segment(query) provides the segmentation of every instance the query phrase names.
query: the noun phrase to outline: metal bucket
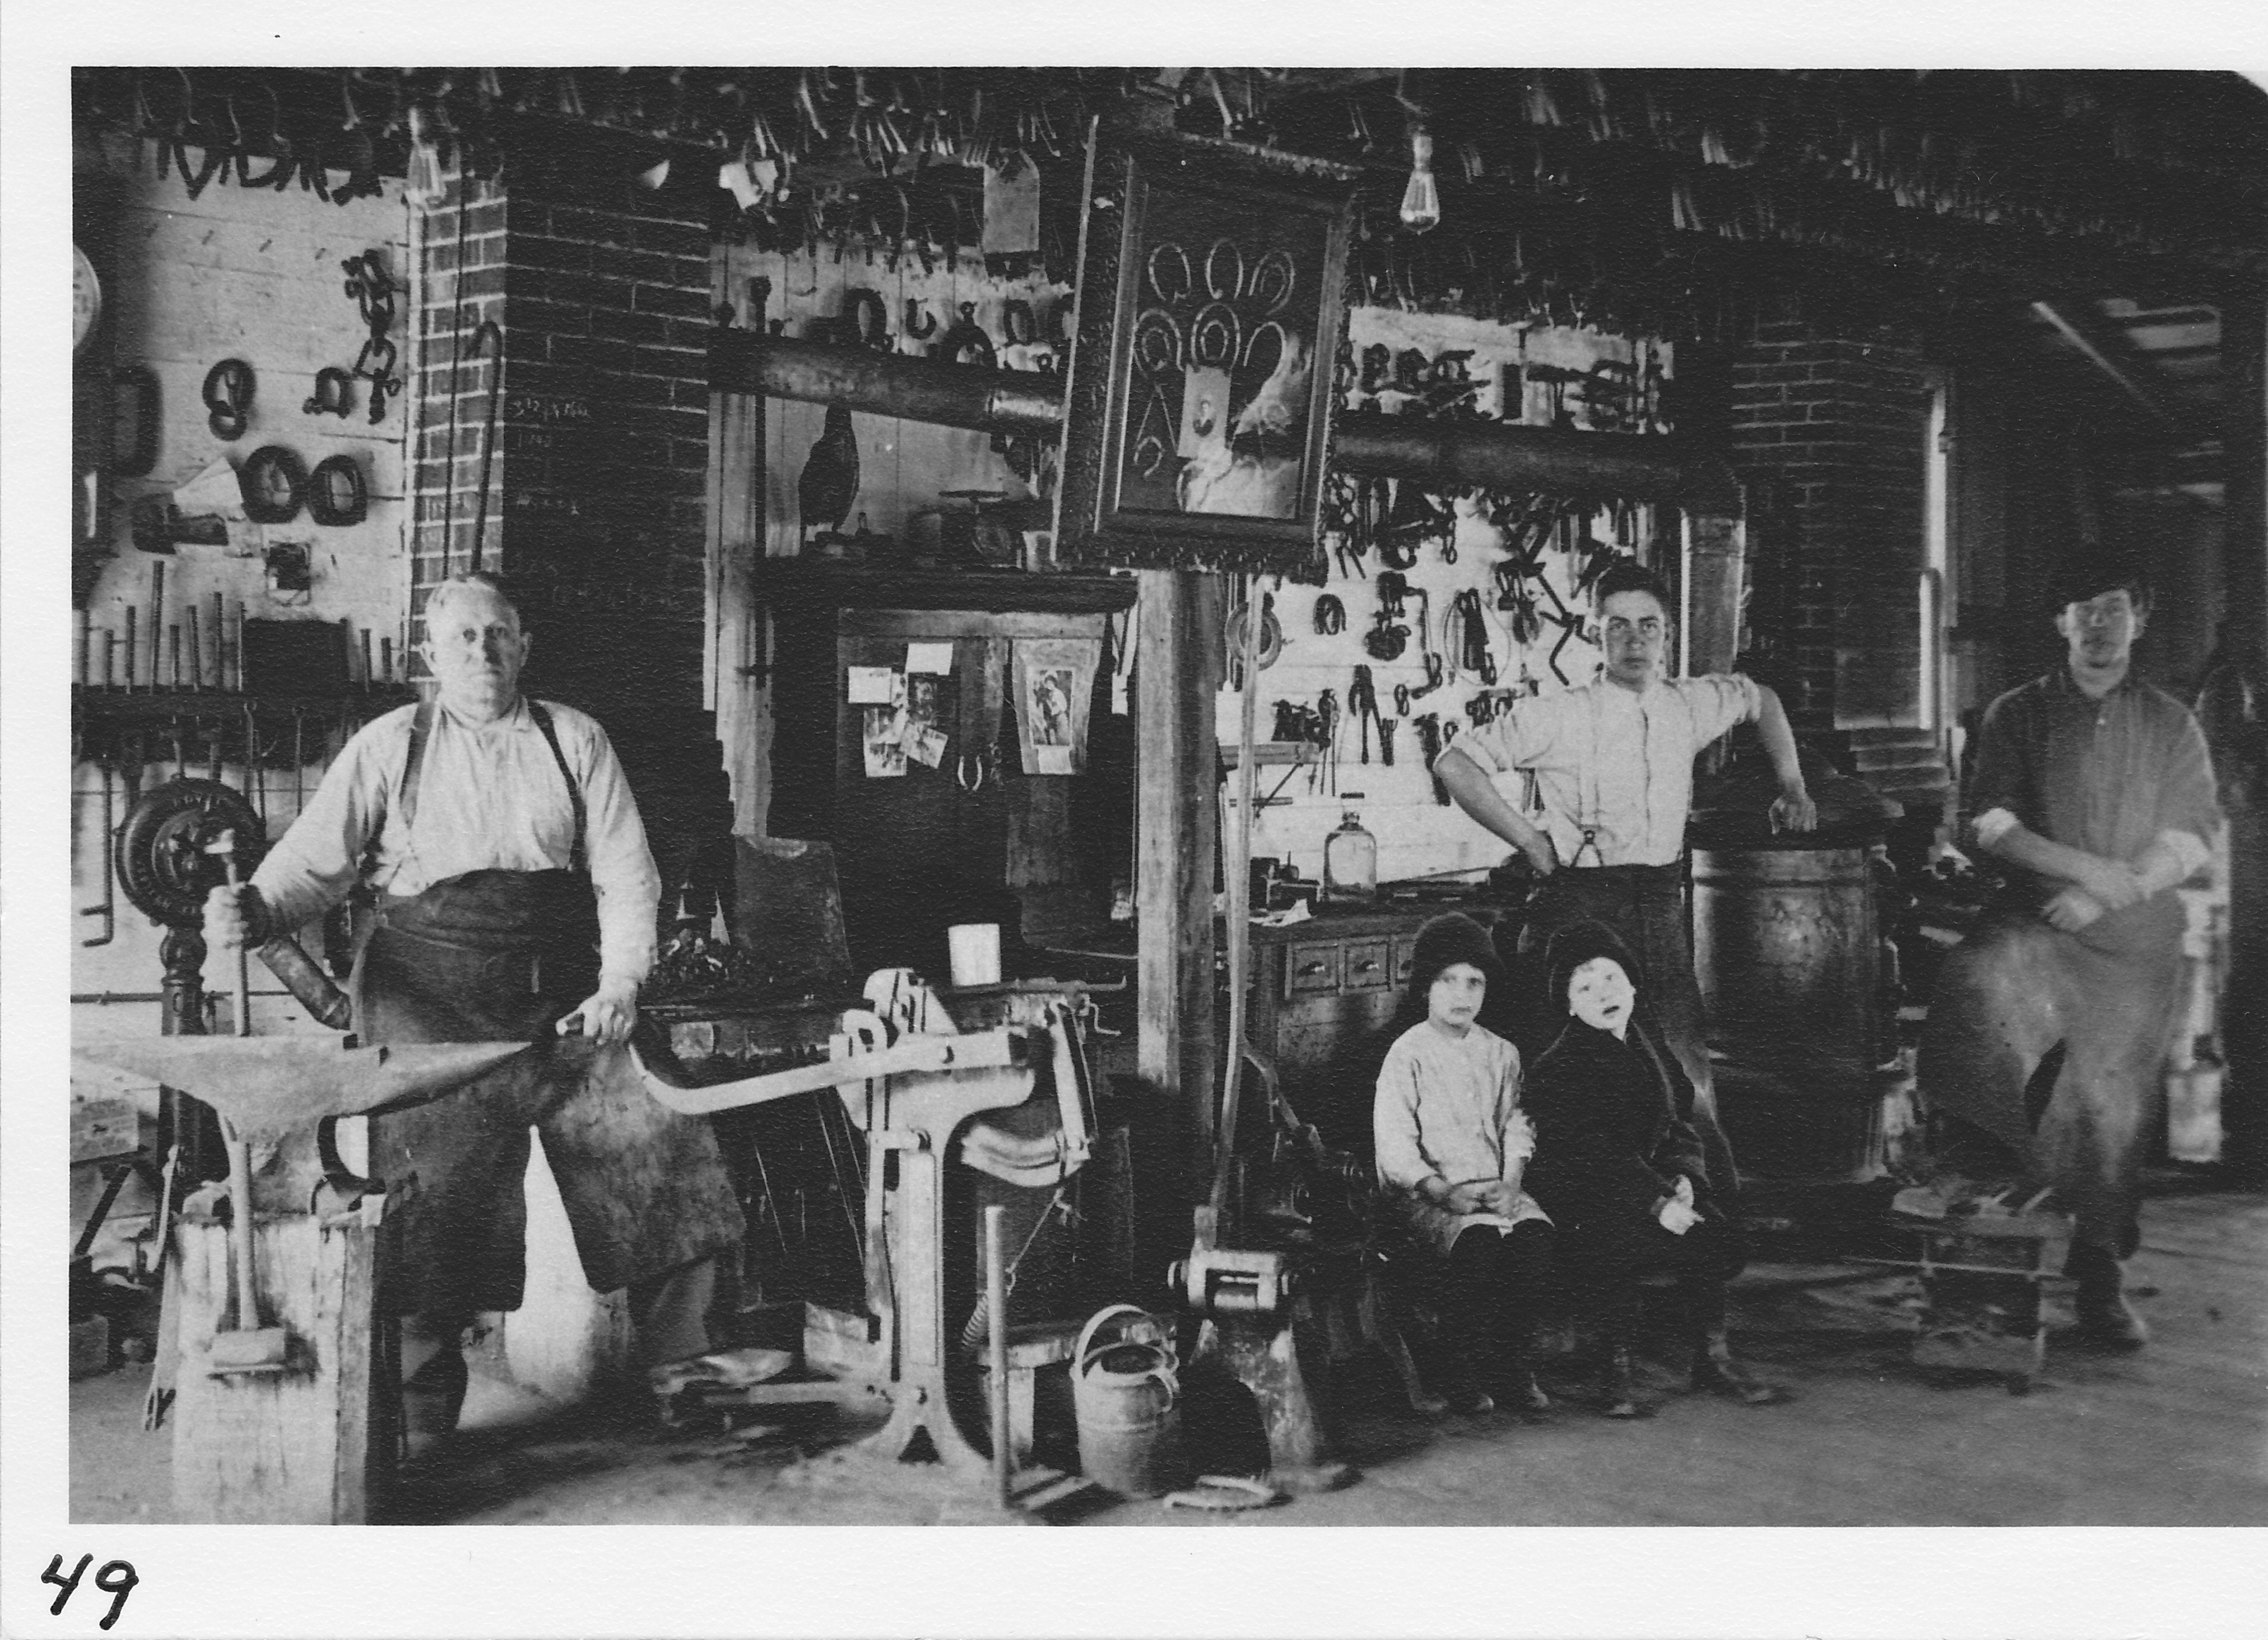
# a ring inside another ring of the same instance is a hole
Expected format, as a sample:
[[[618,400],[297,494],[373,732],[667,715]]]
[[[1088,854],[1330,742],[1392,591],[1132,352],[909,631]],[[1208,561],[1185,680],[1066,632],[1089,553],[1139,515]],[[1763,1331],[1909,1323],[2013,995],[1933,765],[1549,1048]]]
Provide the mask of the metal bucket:
[[[1882,1040],[1881,968],[1870,857],[1861,847],[1697,849],[1693,859],[1693,931],[1697,974],[1710,1015],[1710,1041],[1720,1120],[1745,1170],[1769,1176],[1824,1179],[1867,1178],[1881,1171],[1881,1095],[1874,1060]]]
[[[1117,1493],[1138,1497],[1159,1497],[1185,1483],[1187,1469],[1181,1433],[1177,1369],[1172,1347],[1159,1335],[1161,1330],[1139,1307],[1121,1303],[1097,1312],[1081,1331],[1072,1357],[1072,1380],[1081,1471],[1088,1479]],[[1138,1327],[1149,1337],[1133,1336]]]

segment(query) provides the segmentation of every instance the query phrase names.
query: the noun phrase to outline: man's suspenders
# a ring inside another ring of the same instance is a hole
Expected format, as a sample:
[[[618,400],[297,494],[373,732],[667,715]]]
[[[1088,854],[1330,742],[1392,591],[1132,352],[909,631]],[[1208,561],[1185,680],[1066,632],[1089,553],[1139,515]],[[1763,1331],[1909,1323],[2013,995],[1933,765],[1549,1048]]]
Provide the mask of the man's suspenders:
[[[565,760],[550,713],[532,697],[526,701],[529,716],[544,738],[567,787],[574,818],[574,831],[569,867],[578,872],[587,872],[586,835],[586,810],[583,794]],[[425,754],[430,739],[436,705],[427,699],[417,703],[413,716],[399,798],[400,812],[406,835],[414,822]]]

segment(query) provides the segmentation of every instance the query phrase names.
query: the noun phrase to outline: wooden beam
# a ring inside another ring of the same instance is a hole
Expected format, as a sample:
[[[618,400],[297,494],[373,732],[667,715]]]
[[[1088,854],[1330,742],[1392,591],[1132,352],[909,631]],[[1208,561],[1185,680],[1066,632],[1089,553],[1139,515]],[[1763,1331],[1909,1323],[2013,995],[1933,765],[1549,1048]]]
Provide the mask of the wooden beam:
[[[2259,771],[2268,768],[2268,282],[2257,276],[2237,283],[2222,308],[2226,467],[2223,560],[2226,585],[2223,670],[2239,669],[2240,676],[2207,680],[2206,726],[2220,775],[2230,857],[2229,962],[2221,1005],[2221,1033],[2228,1074],[2222,1098],[2227,1162],[2236,1180],[2253,1188],[2268,1180],[2268,1011],[2258,1000],[2268,994],[2268,791],[2263,791]]]
[[[2034,301],[2031,308],[2062,336],[2065,341],[2168,430],[2192,441],[2205,435],[2178,408],[2167,402],[2151,379],[2154,368],[2137,357],[2129,343],[2081,317],[2044,301]]]
[[[1218,812],[1214,702],[1220,673],[1221,587],[1219,577],[1183,571],[1140,571],[1136,664],[1137,768],[1138,1073],[1149,1095],[1169,1103],[1192,1202],[1210,1169],[1216,1061],[1213,1021],[1215,935],[1211,908]]]

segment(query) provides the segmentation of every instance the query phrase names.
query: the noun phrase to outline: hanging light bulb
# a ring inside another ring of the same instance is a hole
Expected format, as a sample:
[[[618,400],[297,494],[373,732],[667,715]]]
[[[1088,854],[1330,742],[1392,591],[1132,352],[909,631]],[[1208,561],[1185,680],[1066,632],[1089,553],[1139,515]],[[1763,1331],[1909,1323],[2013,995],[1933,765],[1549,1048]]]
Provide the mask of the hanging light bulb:
[[[426,114],[421,106],[413,102],[408,111],[409,142],[404,197],[411,204],[423,207],[439,203],[446,197],[446,185],[438,146],[431,136]]]
[[[1410,133],[1413,164],[1399,208],[1399,219],[1412,233],[1423,233],[1437,226],[1441,219],[1440,200],[1432,165],[1433,143],[1430,132],[1417,127]]]

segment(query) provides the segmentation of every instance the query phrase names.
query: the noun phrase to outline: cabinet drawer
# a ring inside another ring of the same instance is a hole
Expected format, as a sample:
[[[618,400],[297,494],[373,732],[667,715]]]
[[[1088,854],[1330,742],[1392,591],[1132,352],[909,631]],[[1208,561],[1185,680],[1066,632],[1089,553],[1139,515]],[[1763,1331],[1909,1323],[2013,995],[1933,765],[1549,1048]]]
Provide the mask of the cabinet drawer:
[[[1392,942],[1392,969],[1393,982],[1397,987],[1406,985],[1414,969],[1416,939],[1414,936],[1398,936]]]
[[[1291,945],[1285,955],[1285,983],[1287,995],[1336,990],[1341,984],[1341,949],[1335,942]]]
[[[1389,941],[1381,940],[1351,942],[1343,948],[1344,985],[1348,990],[1368,989],[1388,987],[1391,983]]]

